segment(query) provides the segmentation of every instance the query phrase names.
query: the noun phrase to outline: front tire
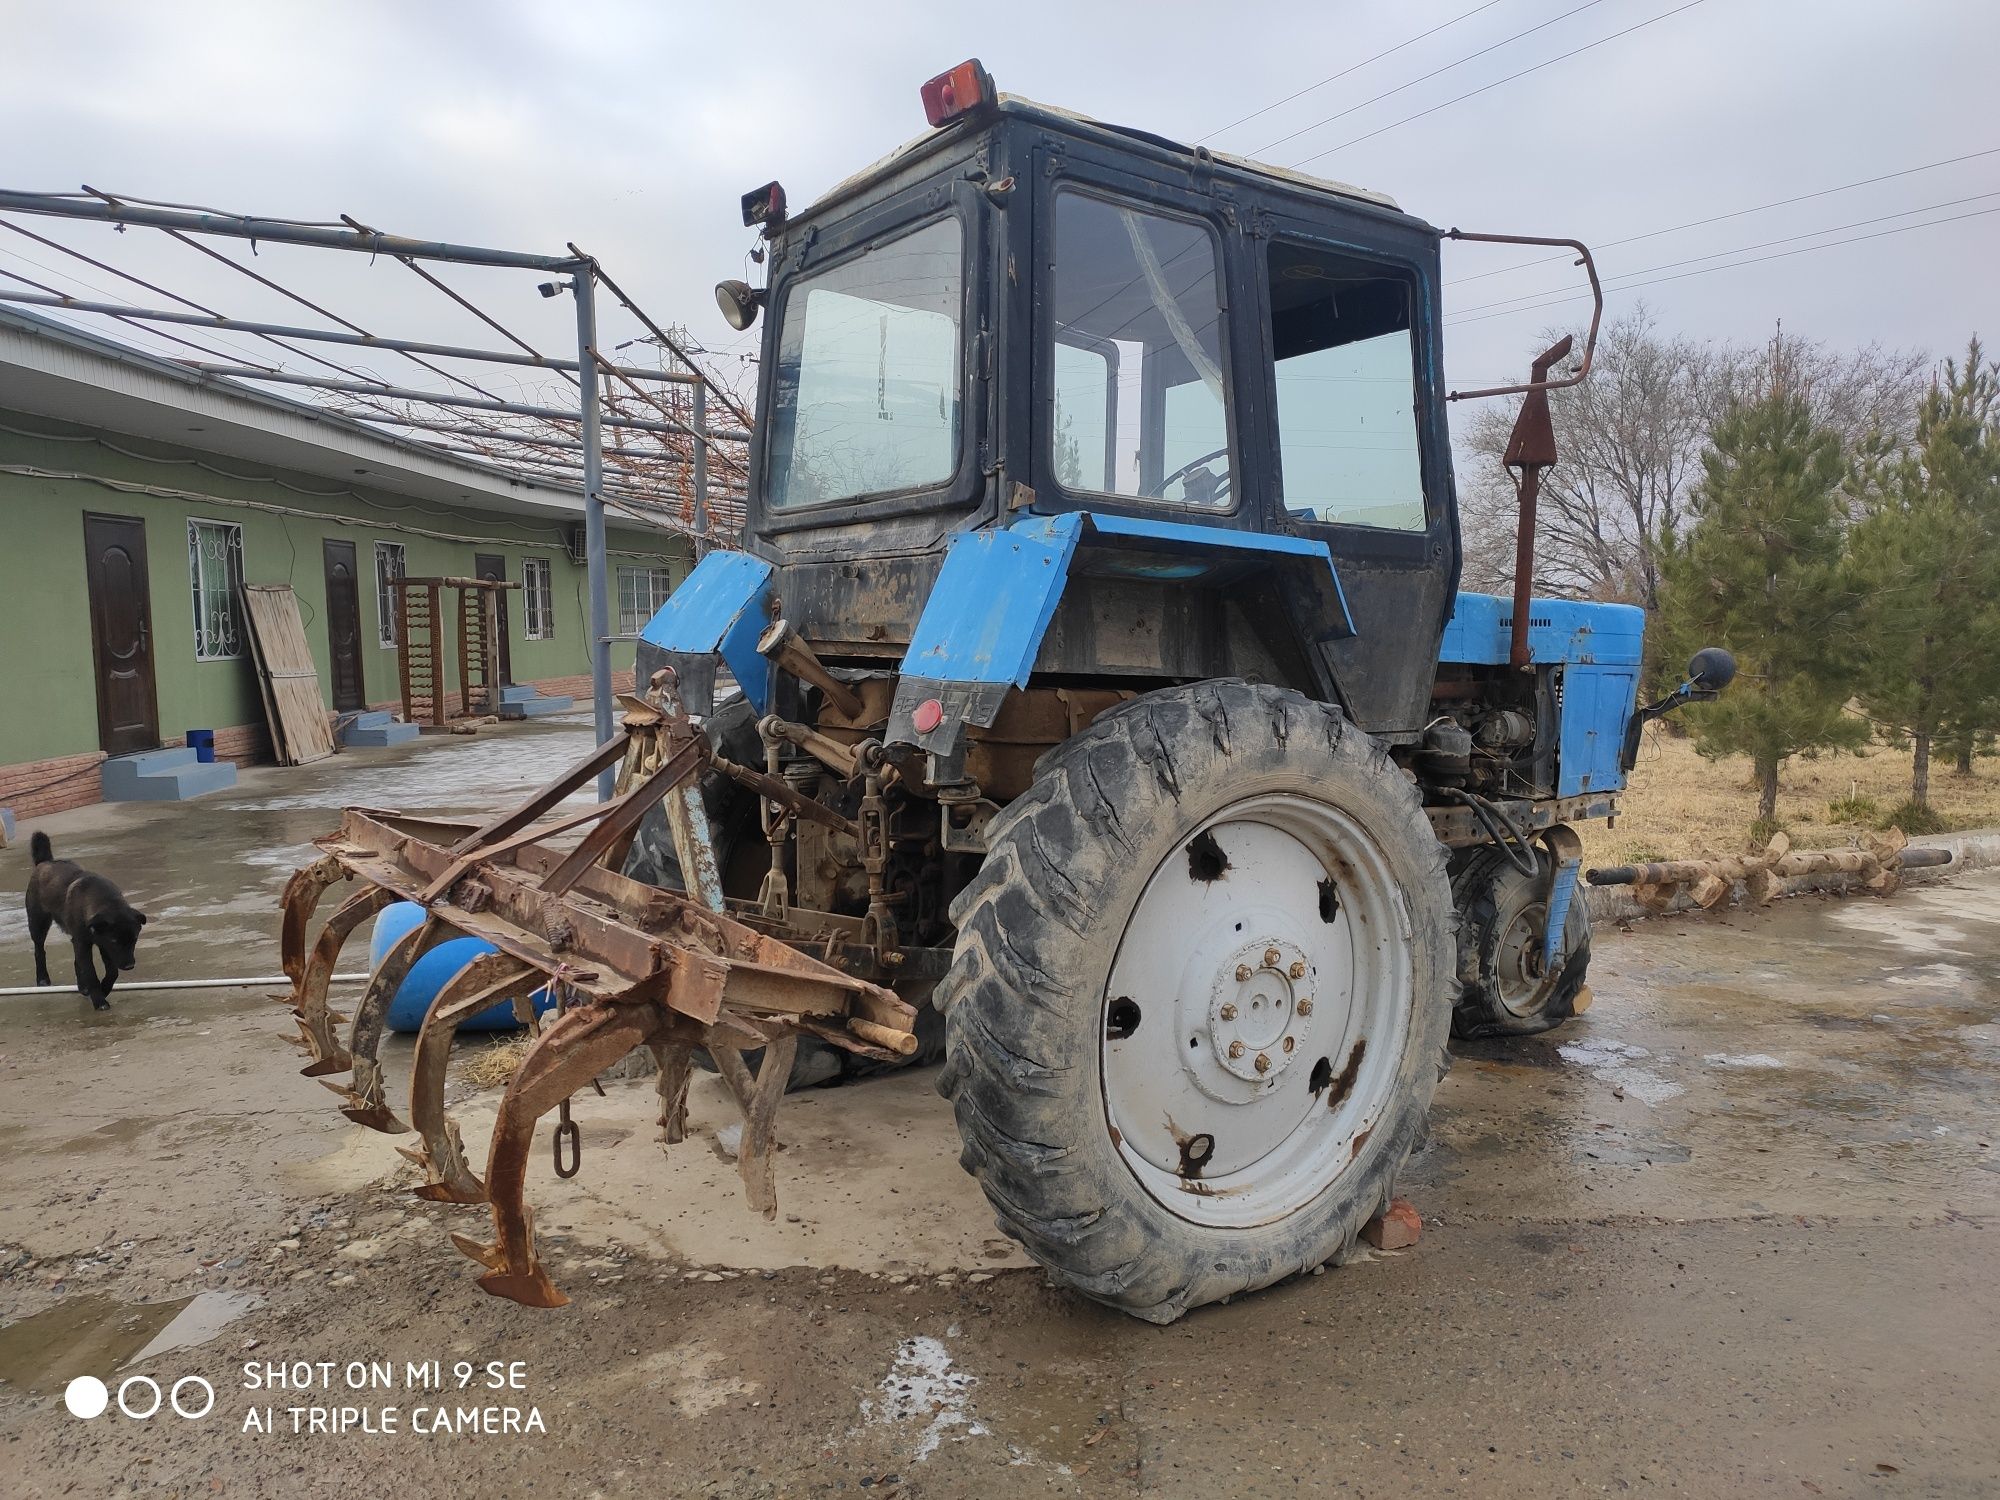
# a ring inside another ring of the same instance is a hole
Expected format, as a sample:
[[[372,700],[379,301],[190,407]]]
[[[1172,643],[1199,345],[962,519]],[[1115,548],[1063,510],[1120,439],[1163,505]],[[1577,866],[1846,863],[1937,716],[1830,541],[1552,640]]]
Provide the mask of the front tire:
[[[1531,1035],[1550,1030],[1573,1017],[1586,979],[1591,950],[1590,922],[1583,888],[1575,889],[1569,902],[1562,943],[1552,964],[1544,961],[1551,854],[1539,848],[1539,873],[1531,879],[1499,850],[1491,847],[1474,850],[1453,875],[1453,893],[1462,916],[1459,931],[1460,993],[1454,1008],[1452,1034],[1463,1039]]]
[[[1391,1196],[1395,1177],[1420,1135],[1445,1059],[1454,966],[1453,913],[1444,859],[1410,780],[1336,710],[1281,689],[1228,679],[1150,694],[1112,711],[1043,759],[1034,785],[988,826],[989,856],[952,911],[959,930],[954,963],[935,997],[946,1018],[947,1054],[938,1089],[953,1102],[968,1167],[1010,1233],[1062,1283],[1154,1322],[1338,1259]]]

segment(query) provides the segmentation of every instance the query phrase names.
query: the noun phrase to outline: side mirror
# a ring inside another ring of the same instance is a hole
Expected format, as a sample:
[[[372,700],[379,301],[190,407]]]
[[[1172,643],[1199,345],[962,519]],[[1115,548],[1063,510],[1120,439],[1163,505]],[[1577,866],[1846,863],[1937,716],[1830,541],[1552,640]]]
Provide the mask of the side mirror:
[[[1656,703],[1637,707],[1627,722],[1621,757],[1621,767],[1628,773],[1635,765],[1645,724],[1691,702],[1714,700],[1727,687],[1737,673],[1737,664],[1732,654],[1724,648],[1711,646],[1697,651],[1687,665],[1687,681]]]
[[[1737,672],[1737,664],[1732,654],[1724,648],[1712,646],[1698,650],[1690,660],[1687,669],[1688,680],[1695,689],[1711,693],[1719,693],[1730,684]]]

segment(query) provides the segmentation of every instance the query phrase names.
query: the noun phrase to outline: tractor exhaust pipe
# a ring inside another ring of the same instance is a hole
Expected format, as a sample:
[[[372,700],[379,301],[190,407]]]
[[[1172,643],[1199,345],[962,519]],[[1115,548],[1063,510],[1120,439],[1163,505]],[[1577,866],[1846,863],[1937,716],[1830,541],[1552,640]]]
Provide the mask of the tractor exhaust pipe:
[[[1503,466],[1520,471],[1517,482],[1518,512],[1509,664],[1515,671],[1525,671],[1532,665],[1529,638],[1539,487],[1542,470],[1558,461],[1558,453],[1549,406],[1548,385],[1550,368],[1569,356],[1574,341],[1567,334],[1533,361],[1531,383],[1525,394],[1503,458]]]

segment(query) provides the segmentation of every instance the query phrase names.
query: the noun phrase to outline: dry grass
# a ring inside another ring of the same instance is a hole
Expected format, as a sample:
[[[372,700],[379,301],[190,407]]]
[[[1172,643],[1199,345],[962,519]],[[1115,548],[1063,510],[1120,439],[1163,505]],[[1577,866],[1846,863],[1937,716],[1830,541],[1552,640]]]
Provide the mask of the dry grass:
[[[1588,861],[1599,864],[1735,854],[1750,848],[1757,796],[1749,759],[1734,756],[1712,761],[1697,755],[1692,740],[1655,731],[1648,733],[1614,829],[1597,822],[1580,825]],[[1877,743],[1856,754],[1844,753],[1790,761],[1781,773],[1776,821],[1799,847],[1844,846],[1875,826],[1910,795],[1911,753]],[[1959,777],[1949,763],[1932,762],[1930,803],[1951,830],[2000,825],[2000,764],[1991,757],[1976,757],[1972,777]]]
[[[457,1066],[457,1075],[462,1082],[480,1089],[503,1087],[512,1077],[531,1044],[532,1038],[522,1034],[506,1036],[464,1053]]]

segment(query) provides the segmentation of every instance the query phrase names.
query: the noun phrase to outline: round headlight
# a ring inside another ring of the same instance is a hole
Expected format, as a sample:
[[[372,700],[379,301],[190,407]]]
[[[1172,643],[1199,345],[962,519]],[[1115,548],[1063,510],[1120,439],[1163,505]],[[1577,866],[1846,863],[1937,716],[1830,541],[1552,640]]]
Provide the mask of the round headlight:
[[[715,296],[722,315],[731,328],[739,332],[749,329],[755,320],[763,295],[742,280],[725,280],[715,285]]]

